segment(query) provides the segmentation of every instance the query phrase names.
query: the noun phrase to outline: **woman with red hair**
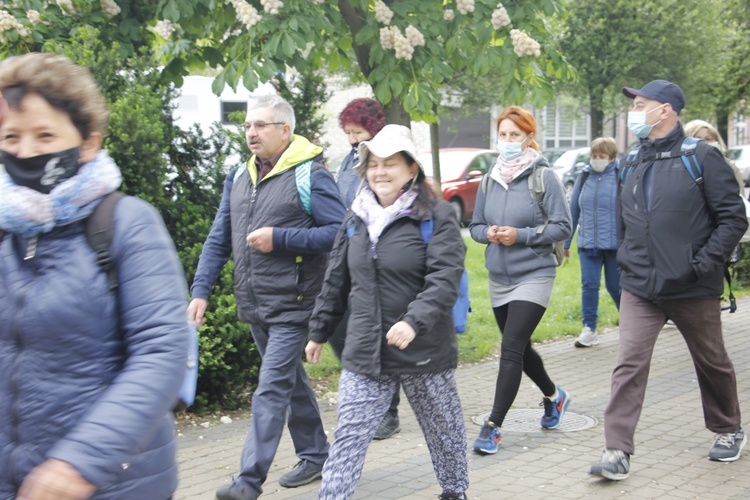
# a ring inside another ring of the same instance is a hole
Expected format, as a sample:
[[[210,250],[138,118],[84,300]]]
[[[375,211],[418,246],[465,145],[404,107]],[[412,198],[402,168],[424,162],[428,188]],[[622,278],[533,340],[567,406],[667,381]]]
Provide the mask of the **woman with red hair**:
[[[352,149],[342,162],[337,174],[337,183],[344,202],[348,210],[356,195],[361,179],[354,173],[353,168],[358,162],[357,150],[359,143],[373,138],[386,124],[382,108],[379,102],[370,98],[358,98],[349,102],[339,116],[339,123],[346,135]]]
[[[541,389],[545,411],[540,424],[545,429],[556,429],[570,402],[570,395],[552,382],[545,369],[541,358],[531,345],[531,336],[545,312],[550,300],[558,263],[553,251],[553,243],[565,240],[571,233],[571,220],[563,186],[534,140],[537,133],[536,121],[531,113],[517,106],[510,106],[498,118],[497,148],[500,152],[496,163],[483,180],[477,194],[475,210],[470,227],[472,239],[487,245],[485,252],[485,265],[489,272],[491,306],[502,336],[500,365],[492,410],[473,447],[475,452],[483,454],[496,453],[500,446],[502,423],[518,392],[523,372]],[[539,202],[536,198],[536,192],[544,191]]]

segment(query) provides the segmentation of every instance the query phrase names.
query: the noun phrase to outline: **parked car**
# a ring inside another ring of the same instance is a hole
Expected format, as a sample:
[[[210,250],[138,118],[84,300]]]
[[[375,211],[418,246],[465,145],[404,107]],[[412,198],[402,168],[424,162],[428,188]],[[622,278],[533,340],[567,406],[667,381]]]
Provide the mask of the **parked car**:
[[[584,166],[588,164],[590,160],[590,147],[584,147],[569,150],[560,155],[552,164],[553,169],[560,179],[565,189],[566,197],[569,201],[576,180]]]
[[[734,162],[739,169],[746,186],[750,185],[750,144],[739,145],[728,148],[727,153],[727,157]]]
[[[482,176],[489,171],[494,164],[499,153],[495,150],[474,148],[441,148],[439,152],[442,194],[444,199],[452,205],[460,222],[465,223],[469,222],[473,216],[477,191],[480,185]],[[431,152],[425,152],[420,154],[418,158],[424,167],[426,176],[431,178],[433,174],[433,165]]]

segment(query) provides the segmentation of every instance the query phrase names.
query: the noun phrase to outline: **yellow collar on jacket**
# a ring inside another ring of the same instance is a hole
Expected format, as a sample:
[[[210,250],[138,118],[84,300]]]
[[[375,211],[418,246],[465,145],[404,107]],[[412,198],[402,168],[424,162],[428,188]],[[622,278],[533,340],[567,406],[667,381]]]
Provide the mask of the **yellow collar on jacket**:
[[[323,151],[323,148],[312,143],[307,139],[298,135],[293,135],[292,140],[289,146],[284,152],[272,169],[263,179],[266,179],[283,172],[317,156]],[[257,185],[258,171],[255,162],[256,155],[252,155],[247,163],[247,168],[253,185]]]

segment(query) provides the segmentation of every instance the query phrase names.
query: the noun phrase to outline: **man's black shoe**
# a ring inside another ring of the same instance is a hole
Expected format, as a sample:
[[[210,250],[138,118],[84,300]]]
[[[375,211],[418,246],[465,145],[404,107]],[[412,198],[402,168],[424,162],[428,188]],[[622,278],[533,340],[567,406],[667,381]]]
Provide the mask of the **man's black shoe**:
[[[217,489],[216,494],[216,500],[257,500],[258,496],[248,485],[238,481],[233,481],[233,484],[225,485]]]
[[[386,439],[394,435],[395,433],[400,432],[400,424],[398,415],[387,412],[380,424],[373,439],[378,440]]]
[[[306,460],[300,460],[291,471],[283,475],[279,480],[279,484],[283,487],[290,488],[302,486],[320,478],[322,474],[323,464],[316,464]]]

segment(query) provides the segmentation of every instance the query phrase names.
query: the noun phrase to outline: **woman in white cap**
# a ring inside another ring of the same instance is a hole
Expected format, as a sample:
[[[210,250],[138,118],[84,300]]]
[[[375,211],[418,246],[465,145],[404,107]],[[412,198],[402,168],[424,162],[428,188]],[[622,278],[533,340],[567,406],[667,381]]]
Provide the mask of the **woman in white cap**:
[[[353,495],[362,470],[367,449],[400,382],[424,434],[444,500],[465,498],[468,481],[465,426],[454,377],[457,360],[457,347],[450,307],[457,299],[459,282],[463,271],[465,250],[455,213],[448,204],[437,198],[426,180],[409,128],[398,125],[386,125],[374,138],[359,145],[360,163],[354,168],[367,182],[352,204],[351,211],[339,232],[310,324],[310,340],[306,348],[307,361],[317,364],[324,343],[334,331],[349,304],[350,312],[338,394],[339,410],[336,438],[324,468],[319,499],[348,499]]]

